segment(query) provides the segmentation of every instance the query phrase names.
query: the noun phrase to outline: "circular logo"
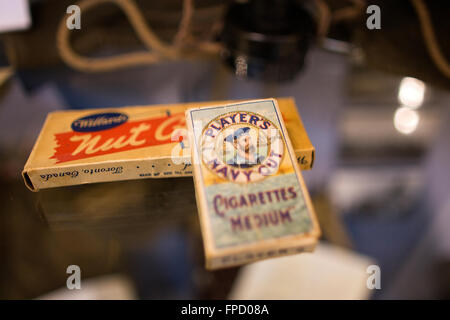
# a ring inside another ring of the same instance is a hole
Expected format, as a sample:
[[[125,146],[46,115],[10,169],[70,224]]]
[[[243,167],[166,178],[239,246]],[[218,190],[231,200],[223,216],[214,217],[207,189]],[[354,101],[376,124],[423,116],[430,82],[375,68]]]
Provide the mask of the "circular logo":
[[[260,181],[268,176],[276,174],[282,161],[284,152],[284,144],[279,129],[269,120],[261,115],[250,112],[239,111],[222,115],[212,120],[203,130],[202,135],[201,146],[202,160],[205,166],[216,175],[224,179],[239,183],[246,183]]]
[[[72,122],[71,127],[73,131],[80,132],[93,132],[105,130],[113,128],[127,122],[128,118],[127,114],[115,112],[109,113],[100,113],[87,116],[78,119]]]

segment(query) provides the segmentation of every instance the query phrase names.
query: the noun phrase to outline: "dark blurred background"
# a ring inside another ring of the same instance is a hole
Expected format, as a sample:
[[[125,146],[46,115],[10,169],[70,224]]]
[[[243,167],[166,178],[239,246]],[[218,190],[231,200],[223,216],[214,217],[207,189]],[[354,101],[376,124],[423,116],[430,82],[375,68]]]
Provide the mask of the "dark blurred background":
[[[385,0],[286,0],[230,1],[208,0],[124,1],[0,0],[0,224],[0,299],[63,298],[108,299],[259,298],[450,299],[450,110],[450,40],[449,1]],[[26,189],[20,174],[47,113],[56,110],[293,96],[316,153],[313,170],[303,172],[324,232],[317,253],[211,272],[203,268],[203,251],[191,178],[117,182],[44,190],[35,194]],[[81,266],[83,289],[77,292],[66,290],[66,267],[73,264]],[[66,30],[67,6],[74,4],[81,6],[81,29]],[[367,265],[380,265],[382,286],[379,290],[366,289]],[[123,10],[122,3],[134,5],[147,25],[146,30],[136,30],[130,22],[139,19]],[[381,29],[367,28],[368,6],[377,5],[381,14]],[[287,270],[294,275],[288,288],[278,277]],[[148,40],[149,29],[158,40]]]

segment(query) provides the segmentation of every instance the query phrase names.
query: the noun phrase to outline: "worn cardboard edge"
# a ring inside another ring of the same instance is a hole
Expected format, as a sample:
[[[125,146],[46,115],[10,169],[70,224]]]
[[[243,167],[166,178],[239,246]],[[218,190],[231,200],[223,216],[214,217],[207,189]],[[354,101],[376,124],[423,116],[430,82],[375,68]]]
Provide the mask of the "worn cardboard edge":
[[[192,170],[184,170],[185,164],[191,160],[184,157],[177,157],[176,162],[181,164],[176,164],[172,158],[164,157],[154,157],[150,158],[145,158],[130,160],[107,160],[100,162],[97,164],[86,164],[82,163],[73,165],[64,165],[48,167],[31,168],[25,167],[22,174],[26,187],[33,192],[37,192],[42,189],[46,189],[54,187],[60,187],[85,184],[90,183],[96,183],[118,181],[124,180],[162,178],[171,178],[192,176]],[[119,166],[125,163],[130,165],[139,164],[143,166],[151,167],[152,165],[161,166],[161,162],[166,163],[171,163],[171,170],[162,171],[162,173],[157,176],[155,176],[153,171],[151,174],[137,173],[131,176],[127,179],[122,178],[114,179],[95,179],[91,178],[89,182],[81,183],[78,179],[76,183],[60,183],[57,185],[51,185],[51,186],[41,183],[40,176],[55,173],[55,172],[80,170],[86,167],[94,169],[98,167],[107,166]],[[308,151],[303,150],[296,153],[297,158],[309,155]]]
[[[22,176],[24,180],[26,186],[32,191],[37,191],[30,177],[29,176],[28,169],[29,165],[32,161],[34,158],[36,151],[37,148],[43,135],[44,130],[43,129],[47,126],[50,119],[52,115],[52,111],[48,114],[47,114],[46,118],[37,138],[35,143],[34,144],[31,152],[24,166],[24,168],[22,172]]]
[[[91,163],[87,164],[65,165],[40,168],[27,169],[22,172],[26,185],[31,191],[36,192],[42,189],[95,183],[143,179],[148,178],[158,179],[176,177],[185,177],[192,176],[192,170],[185,170],[185,165],[186,157],[177,157],[177,164],[174,163],[173,159],[165,157],[152,157],[151,159],[147,158],[142,158],[130,160],[109,160],[100,162],[96,164]],[[75,171],[80,172],[84,170],[97,170],[103,167],[122,167],[122,174],[128,170],[129,174],[119,175],[111,175],[97,176],[95,179],[91,176],[86,182],[80,177],[75,184],[73,182],[66,182],[59,180],[57,186],[48,186],[39,181],[40,175],[47,175],[58,174],[71,171]],[[152,167],[154,164],[155,168],[139,171],[133,168],[137,166],[141,167]],[[170,169],[163,170],[163,168],[169,168],[166,164],[170,164]],[[132,167],[134,175],[130,174]],[[155,171],[159,171],[156,176]]]
[[[37,189],[36,189],[31,180],[27,171],[23,170],[22,173],[21,172],[25,184],[28,189],[34,192],[36,192],[39,190]]]
[[[284,97],[280,99],[291,100],[295,108],[294,112],[298,122],[301,124],[306,140],[310,144],[310,148],[306,149],[299,150],[295,150],[296,159],[300,166],[301,170],[309,170],[313,168],[315,157],[315,149],[310,139],[307,131],[305,127],[302,119],[298,110],[298,106],[294,97]],[[276,106],[278,111],[281,114],[278,104],[278,98],[272,98],[277,102]],[[306,163],[302,163],[303,156],[307,160]],[[285,131],[290,133],[287,130]],[[292,146],[292,140],[291,143]],[[283,121],[284,123],[284,118]]]
[[[299,164],[297,158],[292,160],[292,155],[296,156],[293,149],[288,133],[284,135],[287,149],[293,163],[294,169],[301,186],[305,203],[308,208],[308,213],[312,222],[312,229],[307,233],[297,235],[259,241],[259,242],[246,245],[242,245],[237,248],[230,248],[218,249],[213,246],[214,241],[209,227],[210,221],[207,210],[207,202],[203,193],[198,191],[202,183],[201,178],[201,169],[199,155],[195,147],[195,139],[193,132],[191,112],[195,110],[218,107],[223,107],[235,105],[237,103],[228,103],[188,109],[185,113],[187,120],[188,136],[191,149],[194,184],[196,197],[200,219],[201,232],[203,239],[206,268],[211,270],[238,265],[249,262],[279,256],[293,254],[306,251],[312,253],[320,236],[321,232],[315,212],[309,194],[302,176]],[[285,254],[268,255],[264,257],[245,258],[245,255],[250,251],[258,253],[269,252],[273,247],[282,250],[288,250]],[[277,113],[281,115],[276,99],[272,98],[270,99],[264,99],[250,100],[255,102],[271,100],[274,104]],[[228,263],[223,263],[222,258],[228,255],[233,256]],[[283,131],[287,133],[283,118],[280,122]]]
[[[307,234],[314,237],[319,238],[321,234],[320,228],[314,208],[306,185],[304,181],[298,161],[295,161],[291,158],[298,179],[301,185],[305,202],[305,203],[308,208],[309,215],[313,223],[313,229]],[[288,148],[290,156],[295,155],[290,137],[289,136],[287,129],[283,120],[281,119],[280,123],[283,130],[286,134],[284,135],[286,142],[286,147]],[[280,115],[281,113],[276,99],[273,98],[271,99],[274,104],[276,110]]]
[[[206,269],[211,270],[236,266],[257,261],[266,260],[272,258],[285,256],[314,251],[318,242],[317,238],[310,237],[308,238],[304,238],[301,245],[298,243],[292,246],[292,242],[281,243],[278,239],[276,245],[272,247],[267,245],[263,247],[260,245],[252,250],[250,248],[244,252],[234,252],[230,255],[222,253],[215,256],[211,256],[205,265]],[[222,262],[225,260],[229,261],[226,263]]]
[[[205,261],[206,266],[208,266],[208,257],[214,250],[209,240],[212,236],[208,227],[208,226],[204,224],[209,222],[206,210],[203,209],[207,207],[206,200],[202,193],[198,191],[200,188],[201,183],[200,181],[201,173],[200,175],[201,168],[197,165],[199,162],[198,154],[195,147],[191,147],[191,151],[192,167],[194,184],[195,194],[199,216],[201,235],[202,233],[204,251]],[[194,109],[188,109],[185,113],[187,121],[186,120],[186,125],[188,129],[188,137],[190,146],[195,146],[195,141],[194,130],[193,130],[190,111]],[[209,241],[205,241],[206,238]],[[201,109],[199,108],[193,108],[196,109]]]
[[[63,184],[56,186],[47,186],[39,183],[37,176],[48,174],[55,171],[70,170],[76,170],[82,167],[89,166],[93,168],[97,166],[114,165],[121,165],[122,162],[129,163],[139,162],[145,165],[150,166],[161,161],[170,162],[174,163],[171,157],[154,157],[150,158],[146,158],[129,160],[111,160],[99,161],[98,164],[85,164],[81,163],[77,164],[46,167],[32,168],[25,167],[22,172],[22,176],[26,186],[30,191],[37,192],[40,190],[55,187],[59,187],[82,184],[80,183]],[[179,165],[175,164],[170,168],[171,175],[161,175],[157,176],[151,175],[146,175],[131,177],[128,179],[123,179],[121,180],[140,179],[163,178],[170,178],[192,176],[192,174],[185,173],[181,174],[176,173],[176,171],[183,171],[182,168],[185,165]],[[314,157],[314,150],[307,150],[303,149],[296,152],[297,162],[304,157],[309,158],[313,161]],[[86,183],[96,183],[112,181],[119,181],[120,179],[105,180],[99,179],[91,179],[91,181]],[[310,169],[310,165],[303,165],[299,163],[302,170],[306,170]],[[178,157],[178,161],[185,161],[184,157]]]

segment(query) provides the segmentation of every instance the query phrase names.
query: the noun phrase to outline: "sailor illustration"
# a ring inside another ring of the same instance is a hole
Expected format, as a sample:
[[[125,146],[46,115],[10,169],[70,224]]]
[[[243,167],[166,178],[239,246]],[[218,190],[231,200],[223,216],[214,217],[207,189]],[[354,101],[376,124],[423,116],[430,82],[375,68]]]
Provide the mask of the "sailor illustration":
[[[249,133],[250,129],[249,127],[241,127],[225,138],[224,141],[229,143],[233,145],[235,152],[234,157],[227,162],[227,164],[235,167],[244,168],[248,168],[260,163],[264,160],[264,156],[259,156],[255,147],[252,142],[252,140]]]

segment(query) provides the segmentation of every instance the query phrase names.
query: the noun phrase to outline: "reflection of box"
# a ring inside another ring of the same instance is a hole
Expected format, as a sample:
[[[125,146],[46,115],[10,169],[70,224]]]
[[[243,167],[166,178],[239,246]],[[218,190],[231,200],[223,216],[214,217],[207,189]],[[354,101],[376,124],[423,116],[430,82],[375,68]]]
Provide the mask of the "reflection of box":
[[[221,102],[208,102],[106,109],[92,109],[72,111],[57,111],[49,114],[23,171],[23,176],[27,187],[34,191],[46,188],[101,182],[148,178],[162,178],[192,175],[190,160],[190,152],[186,136],[184,111],[189,108],[225,103]],[[314,157],[314,148],[309,139],[296,109],[294,99],[281,97],[278,101],[298,160],[302,169],[311,169]]]
[[[150,182],[142,180],[132,180],[80,185],[65,187],[44,189],[34,195],[40,215],[45,221],[48,226],[54,230],[78,229],[89,230],[102,230],[106,232],[118,232],[123,235],[133,238],[142,232],[144,236],[151,235],[153,231],[163,226],[184,224],[193,225],[195,231],[198,219],[196,214],[197,210],[192,177],[180,177],[176,179],[156,179]]]

